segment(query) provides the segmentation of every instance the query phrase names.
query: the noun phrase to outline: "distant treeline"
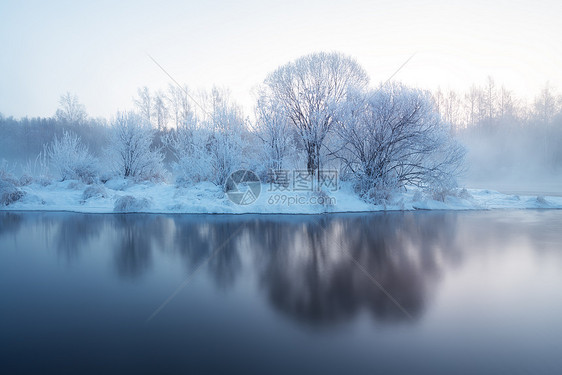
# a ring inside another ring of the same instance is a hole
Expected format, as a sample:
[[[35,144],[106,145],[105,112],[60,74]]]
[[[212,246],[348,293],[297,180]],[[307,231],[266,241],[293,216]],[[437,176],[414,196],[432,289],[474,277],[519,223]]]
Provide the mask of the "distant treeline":
[[[536,97],[530,102],[516,96],[503,85],[498,87],[492,77],[488,77],[486,84],[481,86],[474,85],[465,93],[438,90],[433,93],[435,103],[444,121],[451,124],[457,135],[468,148],[468,164],[471,176],[477,178],[485,178],[491,175],[499,176],[512,174],[529,174],[560,173],[562,168],[562,96],[547,83]]]
[[[260,165],[263,171],[298,167],[314,171],[327,164],[355,176],[363,191],[375,186],[377,191],[383,186],[401,186],[408,183],[427,185],[428,176],[440,181],[460,160],[462,153],[442,135],[443,128],[467,146],[469,175],[477,178],[517,171],[558,171],[562,164],[562,98],[547,85],[530,105],[519,99],[503,86],[498,88],[491,77],[484,86],[474,86],[466,93],[438,90],[428,97],[424,92],[396,84],[374,89],[367,89],[368,77],[354,60],[339,54],[317,54],[307,56],[281,67],[268,76],[259,90],[254,119],[249,119],[236,104],[230,101],[228,92],[215,89],[194,97],[187,87],[170,86],[166,91],[140,88],[133,100],[136,108],[135,115],[117,114],[114,119],[91,118],[76,96],[69,93],[61,96],[58,109],[52,117],[17,119],[0,114],[0,159],[5,159],[16,169],[26,169],[56,139],[62,140],[65,133],[72,132],[88,148],[89,152],[103,161],[111,141],[115,142],[115,123],[129,128],[132,122],[150,126],[151,148],[161,153],[168,170],[183,173],[188,180],[211,180],[222,181],[231,169],[242,166],[250,168]],[[328,77],[333,73],[333,82],[347,82],[345,87],[337,84],[332,87],[322,74]],[[214,162],[215,177],[204,175]],[[429,153],[433,155],[432,165],[425,164],[429,159],[422,156]],[[447,154],[445,159],[437,161],[437,157]],[[434,168],[450,163],[446,169]],[[342,79],[344,73],[353,78]],[[414,159],[402,160],[404,155]],[[415,122],[405,121],[415,117]]]

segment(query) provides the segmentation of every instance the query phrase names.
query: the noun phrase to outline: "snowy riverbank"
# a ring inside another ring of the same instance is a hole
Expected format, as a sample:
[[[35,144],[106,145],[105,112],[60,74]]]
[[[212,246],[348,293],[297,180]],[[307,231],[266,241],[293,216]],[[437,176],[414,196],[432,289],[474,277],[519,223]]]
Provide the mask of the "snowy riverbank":
[[[260,195],[255,202],[247,205],[238,205],[230,201],[221,188],[210,183],[200,183],[187,188],[165,183],[146,183],[134,184],[126,180],[113,180],[103,185],[86,185],[77,181],[58,182],[45,186],[34,183],[20,188],[25,194],[21,199],[6,206],[1,206],[0,210],[68,211],[90,213],[134,212],[161,213],[205,213],[228,214],[257,213],[306,214],[336,212],[351,212],[397,210],[457,210],[562,208],[562,197],[546,196],[526,196],[510,195],[483,189],[468,189],[458,196],[447,196],[444,201],[433,200],[428,196],[414,190],[396,194],[387,205],[374,205],[366,203],[355,194],[350,187],[344,184],[336,191],[329,191],[320,195],[314,192],[270,191],[268,184],[263,184]]]

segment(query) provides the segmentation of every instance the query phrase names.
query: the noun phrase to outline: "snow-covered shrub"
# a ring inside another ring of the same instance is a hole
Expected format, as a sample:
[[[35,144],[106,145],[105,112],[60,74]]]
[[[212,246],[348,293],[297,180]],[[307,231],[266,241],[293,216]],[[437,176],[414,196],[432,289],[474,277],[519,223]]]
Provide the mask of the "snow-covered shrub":
[[[211,101],[212,107],[211,118],[204,122],[204,126],[211,133],[207,141],[206,148],[208,151],[211,170],[212,175],[210,181],[218,185],[223,185],[230,174],[235,171],[243,167],[245,163],[244,156],[244,151],[247,131],[241,110],[241,108],[230,102],[227,92],[222,92],[215,88],[211,94]]]
[[[97,161],[89,152],[87,146],[82,143],[80,137],[73,133],[65,131],[60,139],[57,136],[47,148],[47,154],[52,165],[57,171],[63,181],[69,179],[77,179],[89,184],[94,183],[97,173]]]
[[[337,154],[347,168],[355,177],[357,191],[365,198],[376,202],[387,198],[393,190],[414,186],[430,190],[439,201],[456,185],[455,179],[461,167],[465,151],[452,137],[448,128],[443,122],[434,106],[430,95],[424,91],[413,89],[397,84],[391,84],[369,94],[357,92],[348,94],[348,101],[339,107],[335,130],[339,137],[341,145]]]
[[[181,184],[203,181],[209,181],[217,185],[223,185],[229,175],[236,170],[249,165],[244,157],[244,151],[248,144],[248,134],[240,108],[229,101],[228,94],[217,89],[213,89],[206,101],[210,103],[211,109],[206,119],[197,123],[194,118],[192,124],[186,124],[164,139],[164,143],[170,148],[176,159],[174,166],[177,176],[177,182]]]
[[[152,147],[155,130],[138,115],[132,112],[127,113],[118,113],[113,123],[107,152],[114,171],[121,177],[132,178],[138,181],[144,181],[148,180],[159,181],[164,179],[163,155],[160,148]]]
[[[425,186],[425,190],[432,199],[437,201],[444,202],[447,196],[458,196],[456,181],[453,179],[443,179],[441,180],[437,180],[432,183]]]
[[[20,180],[20,185],[25,186],[26,184],[36,182],[42,186],[46,186],[52,184],[52,178],[50,173],[48,152],[48,146],[44,146],[44,150],[37,155],[33,161],[29,160],[27,162],[23,169],[23,174]]]
[[[353,176],[355,191],[359,193],[365,200],[376,203],[381,203],[385,201],[389,201],[391,199],[392,193],[396,192],[399,186],[397,179],[392,175],[374,177],[361,173]]]
[[[13,185],[17,185],[17,181],[12,172],[12,170],[9,166],[9,164],[7,160],[3,159],[0,162],[0,180],[5,181],[7,181],[13,184]]]
[[[544,196],[537,196],[536,201],[538,204],[543,205],[548,205],[548,203]]]
[[[40,176],[37,181],[41,186],[45,187],[50,185],[54,182],[47,176]]]
[[[22,191],[17,187],[16,187],[14,183],[9,180],[0,178],[0,205],[8,205],[13,203],[21,199],[26,193]]]
[[[85,201],[91,198],[104,198],[108,197],[108,193],[104,186],[102,185],[91,185],[85,189],[82,195],[82,200]]]
[[[106,183],[117,176],[114,171],[106,170],[107,171],[100,172],[99,179],[100,182],[105,184]]]
[[[114,207],[114,212],[123,212],[121,213],[130,212],[142,212],[150,207],[150,203],[148,199],[142,198],[138,199],[130,195],[120,196],[115,202]]]
[[[174,170],[177,175],[177,184],[183,185],[212,179],[212,174],[209,167],[210,161],[210,155],[207,147],[210,136],[209,132],[203,129],[192,126],[185,125],[173,131],[164,138],[163,142],[172,152],[176,160],[173,165]]]
[[[8,164],[7,160],[3,159],[1,160],[0,161],[0,180],[4,180],[11,175],[10,170],[9,172]]]
[[[122,177],[118,177],[120,178],[114,178],[110,179],[105,182],[105,185],[108,189],[117,190],[123,191],[130,186],[131,186],[132,182]]]
[[[18,181],[13,175],[6,160],[0,160],[0,205],[8,205],[17,201],[21,199],[26,193],[22,191],[17,187]]]
[[[446,189],[430,189],[429,191],[431,195],[431,198],[436,201],[444,202],[447,196],[451,195],[451,191]]]
[[[18,181],[19,182],[19,186],[26,186],[30,185],[33,181],[33,177],[30,175],[26,173],[25,173],[21,175]]]
[[[235,132],[231,133],[227,130],[221,129],[216,129],[210,138],[208,146],[210,154],[210,165],[212,168],[212,177],[211,181],[217,185],[223,185],[230,174],[235,171],[241,168],[244,162],[242,140],[239,133]]]
[[[462,188],[458,193],[457,196],[462,199],[472,199],[473,197],[468,191],[466,188]]]

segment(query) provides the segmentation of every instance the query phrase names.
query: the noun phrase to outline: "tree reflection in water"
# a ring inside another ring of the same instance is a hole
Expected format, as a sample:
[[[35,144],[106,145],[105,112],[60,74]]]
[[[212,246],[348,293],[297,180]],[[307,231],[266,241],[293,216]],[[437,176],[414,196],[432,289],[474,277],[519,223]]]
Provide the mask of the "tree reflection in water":
[[[200,270],[207,274],[220,289],[227,289],[234,284],[242,271],[253,275],[265,297],[275,309],[299,322],[321,326],[346,322],[363,311],[368,311],[373,318],[384,321],[408,321],[408,317],[351,261],[351,256],[391,294],[414,319],[422,314],[443,266],[460,260],[460,251],[455,250],[456,213],[423,213],[359,214],[324,216],[223,216],[201,215],[147,215],[19,214],[10,213],[1,215],[2,229],[0,236],[18,230],[21,220],[35,220],[56,246],[58,255],[66,259],[77,259],[85,248],[95,251],[108,246],[119,278],[136,279],[151,271],[154,256],[165,256],[181,262],[190,276],[207,258],[211,260]],[[219,251],[214,251],[241,226],[240,230]]]
[[[300,321],[310,324],[332,324],[346,321],[364,309],[368,310],[374,318],[387,321],[399,321],[409,319],[382,290],[371,281],[352,261],[351,256],[389,292],[413,318],[422,313],[432,285],[439,275],[439,260],[452,255],[455,223],[455,215],[422,216],[411,214],[372,214],[322,218],[321,223],[289,224],[290,228],[264,223],[251,231],[257,236],[254,242],[259,253],[268,255],[262,261],[259,268],[263,287],[273,306]]]

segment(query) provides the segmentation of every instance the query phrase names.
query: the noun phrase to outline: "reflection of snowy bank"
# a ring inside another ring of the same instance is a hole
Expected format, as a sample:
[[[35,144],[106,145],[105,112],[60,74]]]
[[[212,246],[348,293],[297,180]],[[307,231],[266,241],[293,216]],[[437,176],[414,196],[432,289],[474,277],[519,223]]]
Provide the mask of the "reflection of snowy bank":
[[[284,197],[277,191],[270,191],[267,185],[263,185],[256,201],[246,205],[238,205],[229,200],[221,188],[210,183],[201,183],[186,187],[180,187],[164,183],[146,183],[134,184],[126,180],[112,180],[104,185],[87,186],[77,181],[65,181],[43,186],[39,184],[33,184],[19,188],[24,194],[18,201],[2,206],[1,210],[21,210],[66,211],[101,213],[122,212],[181,213],[276,213],[299,214],[333,212],[350,212],[396,210],[438,210],[555,208],[562,208],[562,197],[544,196],[527,196],[509,195],[490,190],[476,189],[465,190],[454,196],[446,196],[443,201],[437,201],[415,189],[394,195],[388,203],[383,205],[375,205],[364,202],[345,183],[338,191],[316,192],[292,192]]]

